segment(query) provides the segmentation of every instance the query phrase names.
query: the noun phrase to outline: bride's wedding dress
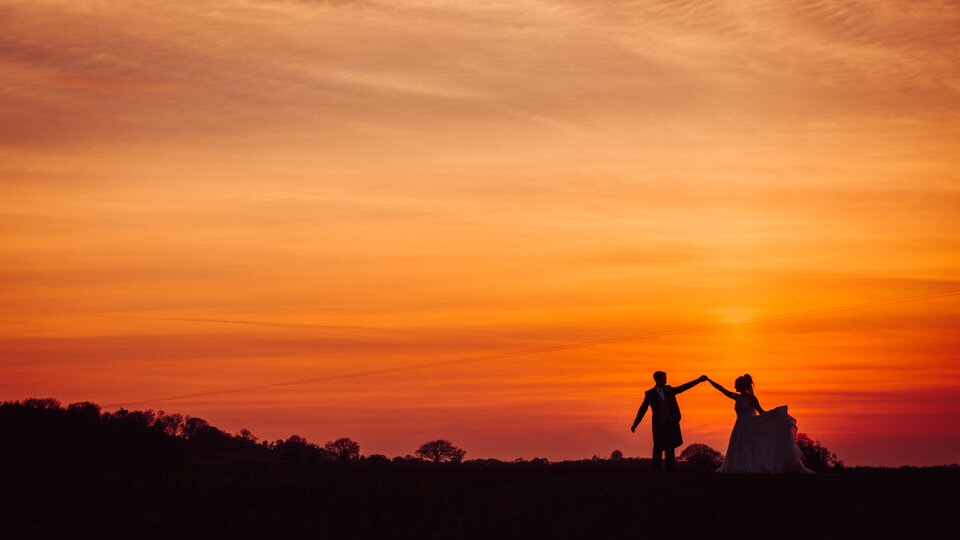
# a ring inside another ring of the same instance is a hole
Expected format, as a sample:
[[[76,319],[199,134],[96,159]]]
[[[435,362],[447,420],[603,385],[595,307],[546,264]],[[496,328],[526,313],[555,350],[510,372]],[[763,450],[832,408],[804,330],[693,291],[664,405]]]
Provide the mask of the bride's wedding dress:
[[[797,430],[795,419],[788,414],[786,406],[781,406],[757,415],[753,405],[753,397],[749,395],[739,395],[736,400],[735,409],[737,416],[724,460],[718,471],[725,473],[786,473],[790,472],[813,473],[801,461],[802,454],[795,441]]]

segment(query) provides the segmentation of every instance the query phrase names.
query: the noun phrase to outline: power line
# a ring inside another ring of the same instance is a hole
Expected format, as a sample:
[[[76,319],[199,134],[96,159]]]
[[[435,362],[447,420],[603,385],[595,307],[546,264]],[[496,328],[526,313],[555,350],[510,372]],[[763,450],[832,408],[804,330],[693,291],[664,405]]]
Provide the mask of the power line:
[[[690,327],[617,337],[586,341],[493,354],[361,371],[250,386],[163,397],[146,400],[109,404],[103,407],[121,407],[253,391],[302,385],[307,384],[394,373],[437,367],[484,361],[588,347],[600,345],[642,340],[733,327],[788,320],[807,317],[941,298],[960,294],[960,288],[937,292],[907,296],[848,305],[823,308],[814,310],[761,317],[745,321],[709,324]]]
[[[165,317],[126,317],[137,319],[182,322],[224,324],[241,325],[308,328],[330,330],[351,330],[382,331],[382,328],[358,326],[332,325],[307,323],[296,323],[265,321],[207,318]]]

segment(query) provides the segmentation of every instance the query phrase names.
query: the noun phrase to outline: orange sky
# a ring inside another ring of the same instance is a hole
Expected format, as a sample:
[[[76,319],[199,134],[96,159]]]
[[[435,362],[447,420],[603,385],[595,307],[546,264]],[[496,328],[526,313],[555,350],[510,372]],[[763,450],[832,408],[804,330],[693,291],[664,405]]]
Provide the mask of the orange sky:
[[[957,2],[657,1],[258,0],[0,1],[0,400],[42,396],[106,404],[444,360],[811,310],[960,288],[960,34]],[[198,415],[231,432],[244,427],[269,440],[296,433],[321,443],[344,435],[359,441],[363,453],[408,454],[428,439],[447,437],[474,457],[580,458],[621,449],[627,455],[649,454],[649,426],[628,430],[653,369],[665,369],[675,384],[706,373],[727,384],[744,371],[753,374],[763,406],[789,405],[800,426],[851,464],[921,465],[960,462],[960,296],[806,318],[438,368],[141,406]],[[724,449],[734,418],[731,402],[705,384],[682,396],[685,439]]]

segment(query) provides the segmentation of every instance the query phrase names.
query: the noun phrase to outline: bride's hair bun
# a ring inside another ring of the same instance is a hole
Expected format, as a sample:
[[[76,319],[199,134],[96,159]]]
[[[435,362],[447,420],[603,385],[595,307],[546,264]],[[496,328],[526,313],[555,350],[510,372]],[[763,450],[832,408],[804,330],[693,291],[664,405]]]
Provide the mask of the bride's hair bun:
[[[738,391],[742,391],[750,389],[753,387],[753,380],[750,374],[745,374],[739,377],[735,381],[735,389]]]

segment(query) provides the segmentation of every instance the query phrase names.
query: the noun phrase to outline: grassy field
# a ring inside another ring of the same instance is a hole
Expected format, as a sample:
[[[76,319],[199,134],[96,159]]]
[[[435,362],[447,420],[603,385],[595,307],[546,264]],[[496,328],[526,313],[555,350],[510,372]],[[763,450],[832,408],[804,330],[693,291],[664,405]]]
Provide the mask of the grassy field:
[[[522,538],[922,538],[946,527],[953,530],[960,501],[960,469],[848,469],[824,476],[729,476],[686,470],[666,475],[629,463],[585,463],[434,466],[426,464],[286,464],[282,463],[100,467],[18,467],[8,462],[0,470],[0,506],[3,510],[3,530],[17,533],[7,538],[68,536],[193,538],[198,537],[293,538]]]

